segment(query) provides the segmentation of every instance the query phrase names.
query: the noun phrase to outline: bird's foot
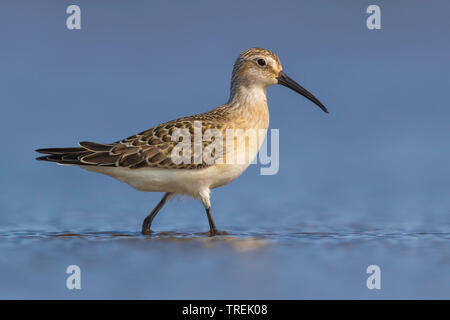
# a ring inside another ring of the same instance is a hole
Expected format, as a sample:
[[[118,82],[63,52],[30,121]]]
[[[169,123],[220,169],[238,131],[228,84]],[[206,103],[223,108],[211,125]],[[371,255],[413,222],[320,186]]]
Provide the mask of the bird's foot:
[[[209,234],[209,236],[214,237],[212,236],[221,235],[229,235],[229,233],[225,231],[220,231],[216,229],[210,229]]]
[[[148,228],[146,229],[143,228],[141,232],[142,232],[143,235],[150,235],[152,234],[152,230]]]

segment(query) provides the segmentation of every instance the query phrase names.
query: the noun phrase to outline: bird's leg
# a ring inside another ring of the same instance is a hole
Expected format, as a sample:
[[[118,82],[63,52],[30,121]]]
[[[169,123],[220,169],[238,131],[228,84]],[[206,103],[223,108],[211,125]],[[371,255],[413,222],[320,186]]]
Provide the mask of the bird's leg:
[[[210,199],[210,189],[206,189],[199,193],[200,200],[202,201],[202,202],[205,208],[210,228],[210,236],[221,235],[225,235],[228,233],[224,232],[218,231],[214,222],[214,221],[211,210]]]
[[[148,216],[144,219],[142,227],[142,233],[145,234],[151,234],[151,230],[150,230],[152,222],[155,217],[164,205],[169,199],[173,193],[167,192],[160,201],[157,205]]]
[[[215,225],[211,211],[211,208],[209,207],[208,207],[204,209],[206,209],[206,211],[210,228],[210,235],[212,236],[216,236],[214,235],[218,234],[218,231]]]

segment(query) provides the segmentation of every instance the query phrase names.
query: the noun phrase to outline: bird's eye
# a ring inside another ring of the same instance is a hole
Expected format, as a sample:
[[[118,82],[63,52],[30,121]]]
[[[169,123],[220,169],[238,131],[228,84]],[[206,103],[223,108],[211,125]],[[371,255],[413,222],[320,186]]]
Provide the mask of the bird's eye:
[[[264,59],[258,59],[257,62],[260,66],[264,66],[266,63]]]

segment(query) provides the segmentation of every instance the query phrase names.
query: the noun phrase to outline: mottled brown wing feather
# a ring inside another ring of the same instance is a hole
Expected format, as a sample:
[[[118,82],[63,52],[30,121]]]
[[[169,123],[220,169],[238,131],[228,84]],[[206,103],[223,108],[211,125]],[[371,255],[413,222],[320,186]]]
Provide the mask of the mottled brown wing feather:
[[[194,163],[194,121],[201,121],[201,125],[202,135],[207,129],[214,128],[222,131],[227,113],[225,109],[220,107],[207,113],[178,119],[157,126],[117,142],[110,144],[103,144],[85,141],[79,143],[81,147],[75,148],[59,148],[39,149],[35,151],[48,155],[37,158],[39,160],[57,162],[61,164],[69,164],[99,166],[106,166],[127,167],[133,169],[137,169],[147,167],[162,168],[185,169],[195,169],[204,168],[210,166],[202,158],[200,163]],[[190,163],[173,163],[171,155],[173,149],[180,141],[172,141],[172,134],[178,129],[185,129],[191,134],[191,159]],[[209,142],[202,142],[204,148]]]

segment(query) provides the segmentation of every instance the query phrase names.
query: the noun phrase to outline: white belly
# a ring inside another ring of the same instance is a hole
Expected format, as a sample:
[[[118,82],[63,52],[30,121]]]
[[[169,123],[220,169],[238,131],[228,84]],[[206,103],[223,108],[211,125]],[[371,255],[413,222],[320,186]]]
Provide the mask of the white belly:
[[[189,195],[196,198],[202,190],[215,188],[229,183],[239,177],[249,164],[235,164],[233,165],[214,165],[210,167],[202,169],[176,169],[150,168],[132,169],[120,167],[82,166],[81,167],[89,171],[101,173],[117,179],[122,182],[126,183],[137,190],[151,192],[170,192]]]

